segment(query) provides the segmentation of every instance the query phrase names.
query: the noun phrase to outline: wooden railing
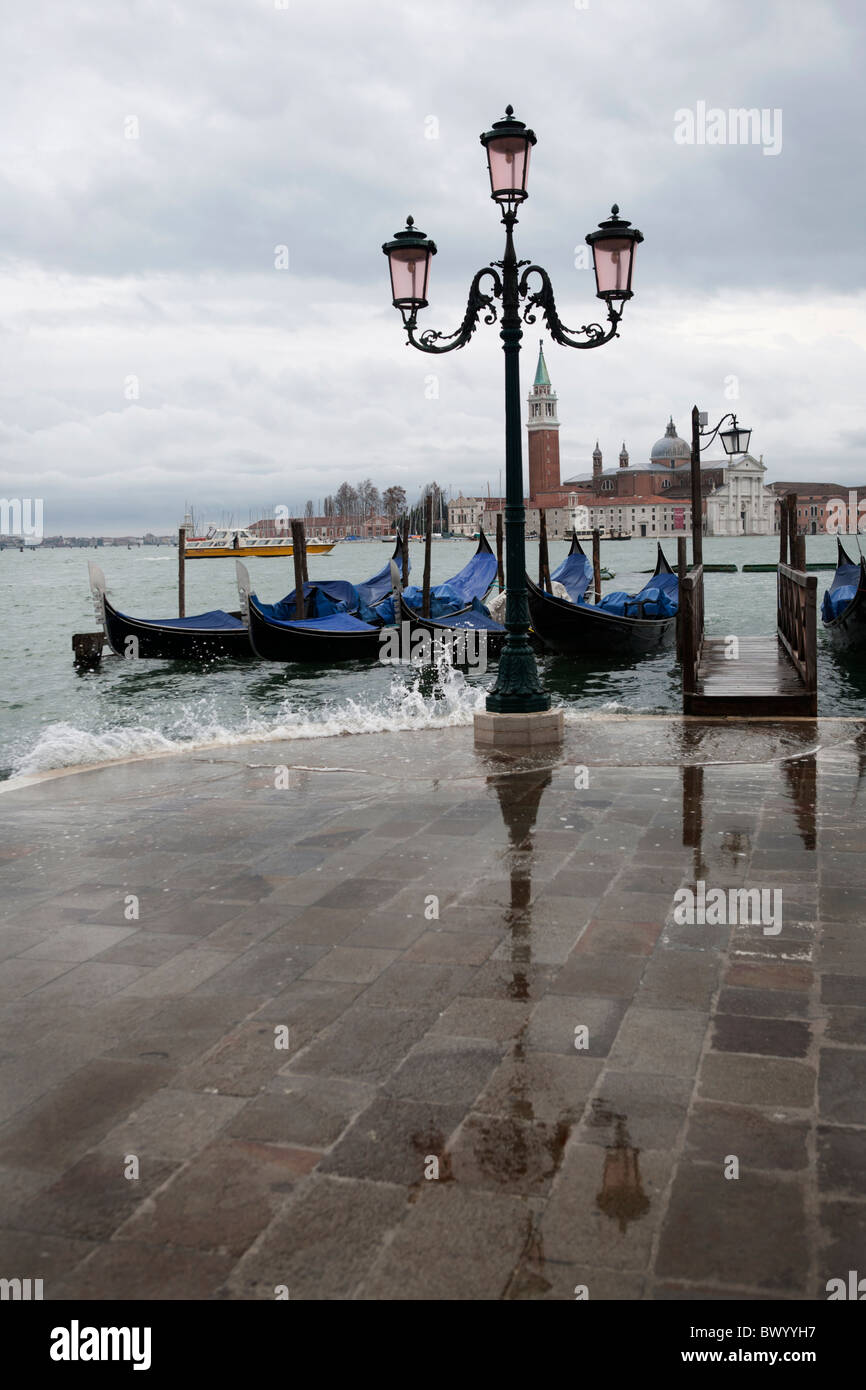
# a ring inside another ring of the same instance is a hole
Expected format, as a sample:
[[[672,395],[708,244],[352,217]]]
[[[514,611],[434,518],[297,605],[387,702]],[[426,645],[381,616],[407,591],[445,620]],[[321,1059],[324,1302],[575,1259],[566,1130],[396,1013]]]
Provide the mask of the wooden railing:
[[[816,603],[817,576],[780,563],[778,567],[777,592],[777,635],[799,674],[807,693],[813,698],[813,713],[817,715],[817,626]]]
[[[697,688],[697,676],[702,650],[704,630],[704,600],[703,567],[701,563],[688,571],[679,584],[679,645],[683,675],[683,695],[695,695]]]

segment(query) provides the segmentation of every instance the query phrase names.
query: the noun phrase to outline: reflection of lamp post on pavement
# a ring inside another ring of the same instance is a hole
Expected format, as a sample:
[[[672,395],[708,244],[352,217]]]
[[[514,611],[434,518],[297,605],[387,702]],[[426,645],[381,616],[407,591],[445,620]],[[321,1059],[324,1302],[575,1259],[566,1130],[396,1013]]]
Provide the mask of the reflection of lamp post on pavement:
[[[526,584],[524,503],[519,370],[521,319],[532,324],[540,310],[552,338],[561,345],[581,349],[597,348],[617,337],[625,301],[631,298],[634,252],[643,235],[618,215],[618,209],[585,238],[593,253],[598,298],[606,302],[609,328],[591,322],[575,332],[566,328],[559,319],[549,275],[541,266],[517,259],[513,239],[518,207],[527,197],[527,178],[531,151],[537,138],[508,106],[505,116],[480,137],[487,154],[491,196],[501,209],[506,238],[503,258],[478,271],[472,281],[462,326],[449,335],[428,328],[417,335],[417,311],[426,307],[431,260],[438,248],[407,219],[407,227],[382,246],[390,264],[393,304],[400,310],[411,346],[428,353],[444,353],[467,345],[482,315],[486,324],[497,319],[496,299],[501,300],[501,335],[505,359],[506,587],[506,638],[499,661],[497,680],[487,697],[486,714],[476,716],[476,741],[490,745],[520,739],[527,744],[556,742],[562,735],[562,710],[550,711],[550,695],[543,689],[528,636],[529,616]],[[529,290],[530,277],[538,277],[540,289]],[[481,282],[489,282],[489,294],[481,291]]]
[[[639,1164],[639,1150],[629,1144],[623,1117],[617,1116],[614,1144],[605,1150],[605,1156],[602,1189],[596,1197],[596,1203],[607,1216],[617,1221],[621,1233],[625,1233],[628,1224],[642,1217],[649,1210],[650,1202],[643,1192]]]

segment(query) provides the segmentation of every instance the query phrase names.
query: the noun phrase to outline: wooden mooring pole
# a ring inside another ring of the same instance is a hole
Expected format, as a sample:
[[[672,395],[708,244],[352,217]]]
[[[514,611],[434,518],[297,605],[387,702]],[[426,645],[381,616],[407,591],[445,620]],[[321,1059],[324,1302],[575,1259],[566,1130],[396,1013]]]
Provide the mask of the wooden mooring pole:
[[[601,574],[600,551],[600,532],[598,528],[594,528],[592,532],[592,559],[595,595],[595,600],[596,604],[600,602],[601,596]]]
[[[786,505],[788,513],[788,562],[792,567],[796,567],[796,540],[798,531],[797,510],[797,494],[793,492],[786,494]]]
[[[422,617],[430,618],[430,582],[432,539],[432,523],[433,497],[431,492],[426,498],[425,507],[425,542],[423,586]]]
[[[539,568],[539,586],[547,592],[551,592],[551,584],[549,564],[546,512],[542,506],[540,510]]]
[[[702,565],[702,530],[703,526],[702,509],[702,493],[700,459],[700,414],[695,404],[692,411],[691,488],[692,537],[692,562],[694,566]]]
[[[181,618],[185,617],[185,549],[186,527],[180,526],[178,533],[178,614]]]
[[[72,634],[72,642],[75,669],[86,670],[95,669],[100,665],[104,641],[104,633],[94,633]]]
[[[682,661],[682,606],[681,602],[682,586],[687,570],[687,544],[685,536],[677,536],[677,543],[678,602],[676,628],[676,652],[678,661]]]
[[[402,588],[407,587],[409,574],[409,555],[408,551],[409,543],[409,523],[408,520],[404,523],[401,539],[400,555],[401,559],[402,579]],[[399,615],[395,615],[395,619],[399,620]]]
[[[786,499],[780,497],[779,513],[780,511],[779,554],[779,560],[780,564],[787,564],[788,560],[788,513]]]
[[[299,520],[292,520],[291,525],[296,603],[296,620],[303,620],[305,616],[303,541],[303,523]]]
[[[797,534],[796,541],[796,559],[794,567],[802,572],[806,572],[806,537],[805,533]]]
[[[307,551],[305,527],[305,522],[301,519],[298,523],[301,545],[301,553],[303,577],[305,585],[309,581],[307,562]]]

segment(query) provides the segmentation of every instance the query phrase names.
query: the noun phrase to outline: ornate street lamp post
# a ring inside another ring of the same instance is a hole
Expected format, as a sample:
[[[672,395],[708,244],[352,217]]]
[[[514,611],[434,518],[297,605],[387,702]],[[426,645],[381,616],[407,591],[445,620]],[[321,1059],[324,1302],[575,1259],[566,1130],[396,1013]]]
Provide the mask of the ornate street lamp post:
[[[525,525],[519,361],[522,320],[534,324],[539,309],[554,341],[563,346],[584,349],[599,347],[616,337],[625,302],[631,297],[635,246],[643,240],[642,234],[619,216],[619,207],[585,239],[592,248],[598,297],[607,303],[608,329],[593,322],[576,331],[566,328],[559,319],[549,276],[541,266],[516,258],[513,237],[518,205],[528,197],[526,185],[531,152],[537,136],[506,107],[506,115],[480,137],[487,154],[492,199],[499,204],[506,233],[504,257],[477,272],[471,284],[466,312],[460,328],[448,335],[429,329],[417,334],[417,312],[426,306],[431,261],[437,246],[414,228],[413,219],[382,248],[389,259],[394,305],[401,311],[409,343],[422,352],[444,353],[467,345],[482,314],[489,325],[497,320],[496,298],[501,302],[501,335],[505,357],[506,569],[506,638],[499,662],[497,680],[486,701],[488,712],[523,714],[550,709],[550,698],[541,685],[533,651],[528,640],[529,616],[525,575]],[[531,291],[529,281],[537,276],[541,287]],[[480,285],[487,278],[491,293],[484,293]]]
[[[718,433],[727,456],[746,453],[749,449],[751,429],[740,427],[734,414],[728,413],[722,417],[711,432],[707,427],[708,415],[694,406],[692,412],[691,496],[692,506],[692,550],[694,567],[702,563],[702,537],[703,533],[702,496],[700,469],[700,452],[710,446]],[[721,426],[731,420],[731,427],[720,432]]]

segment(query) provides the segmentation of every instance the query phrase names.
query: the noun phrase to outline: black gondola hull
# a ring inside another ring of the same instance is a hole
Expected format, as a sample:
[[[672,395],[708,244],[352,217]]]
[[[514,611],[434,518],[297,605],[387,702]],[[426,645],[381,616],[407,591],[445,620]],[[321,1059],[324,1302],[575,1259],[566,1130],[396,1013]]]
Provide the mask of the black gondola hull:
[[[238,660],[252,659],[253,653],[246,628],[215,630],[165,627],[160,624],[140,621],[118,613],[105,598],[103,605],[106,637],[111,649],[119,656],[128,658],[191,661]]]
[[[839,650],[866,652],[866,590],[861,586],[853,601],[842,615],[833,622],[824,624],[824,629],[831,644]]]
[[[638,658],[662,652],[675,644],[677,615],[664,618],[633,618],[616,615],[588,604],[575,604],[546,593],[527,576],[528,601],[532,628],[547,650],[563,655],[579,658],[603,656],[617,659]],[[655,573],[671,573],[670,568],[660,549]]]
[[[380,632],[345,632],[302,630],[281,626],[270,621],[258,610],[254,602],[249,601],[250,642],[253,650],[260,659],[272,662],[308,664],[327,666],[356,661],[369,662],[378,660],[380,649]]]

